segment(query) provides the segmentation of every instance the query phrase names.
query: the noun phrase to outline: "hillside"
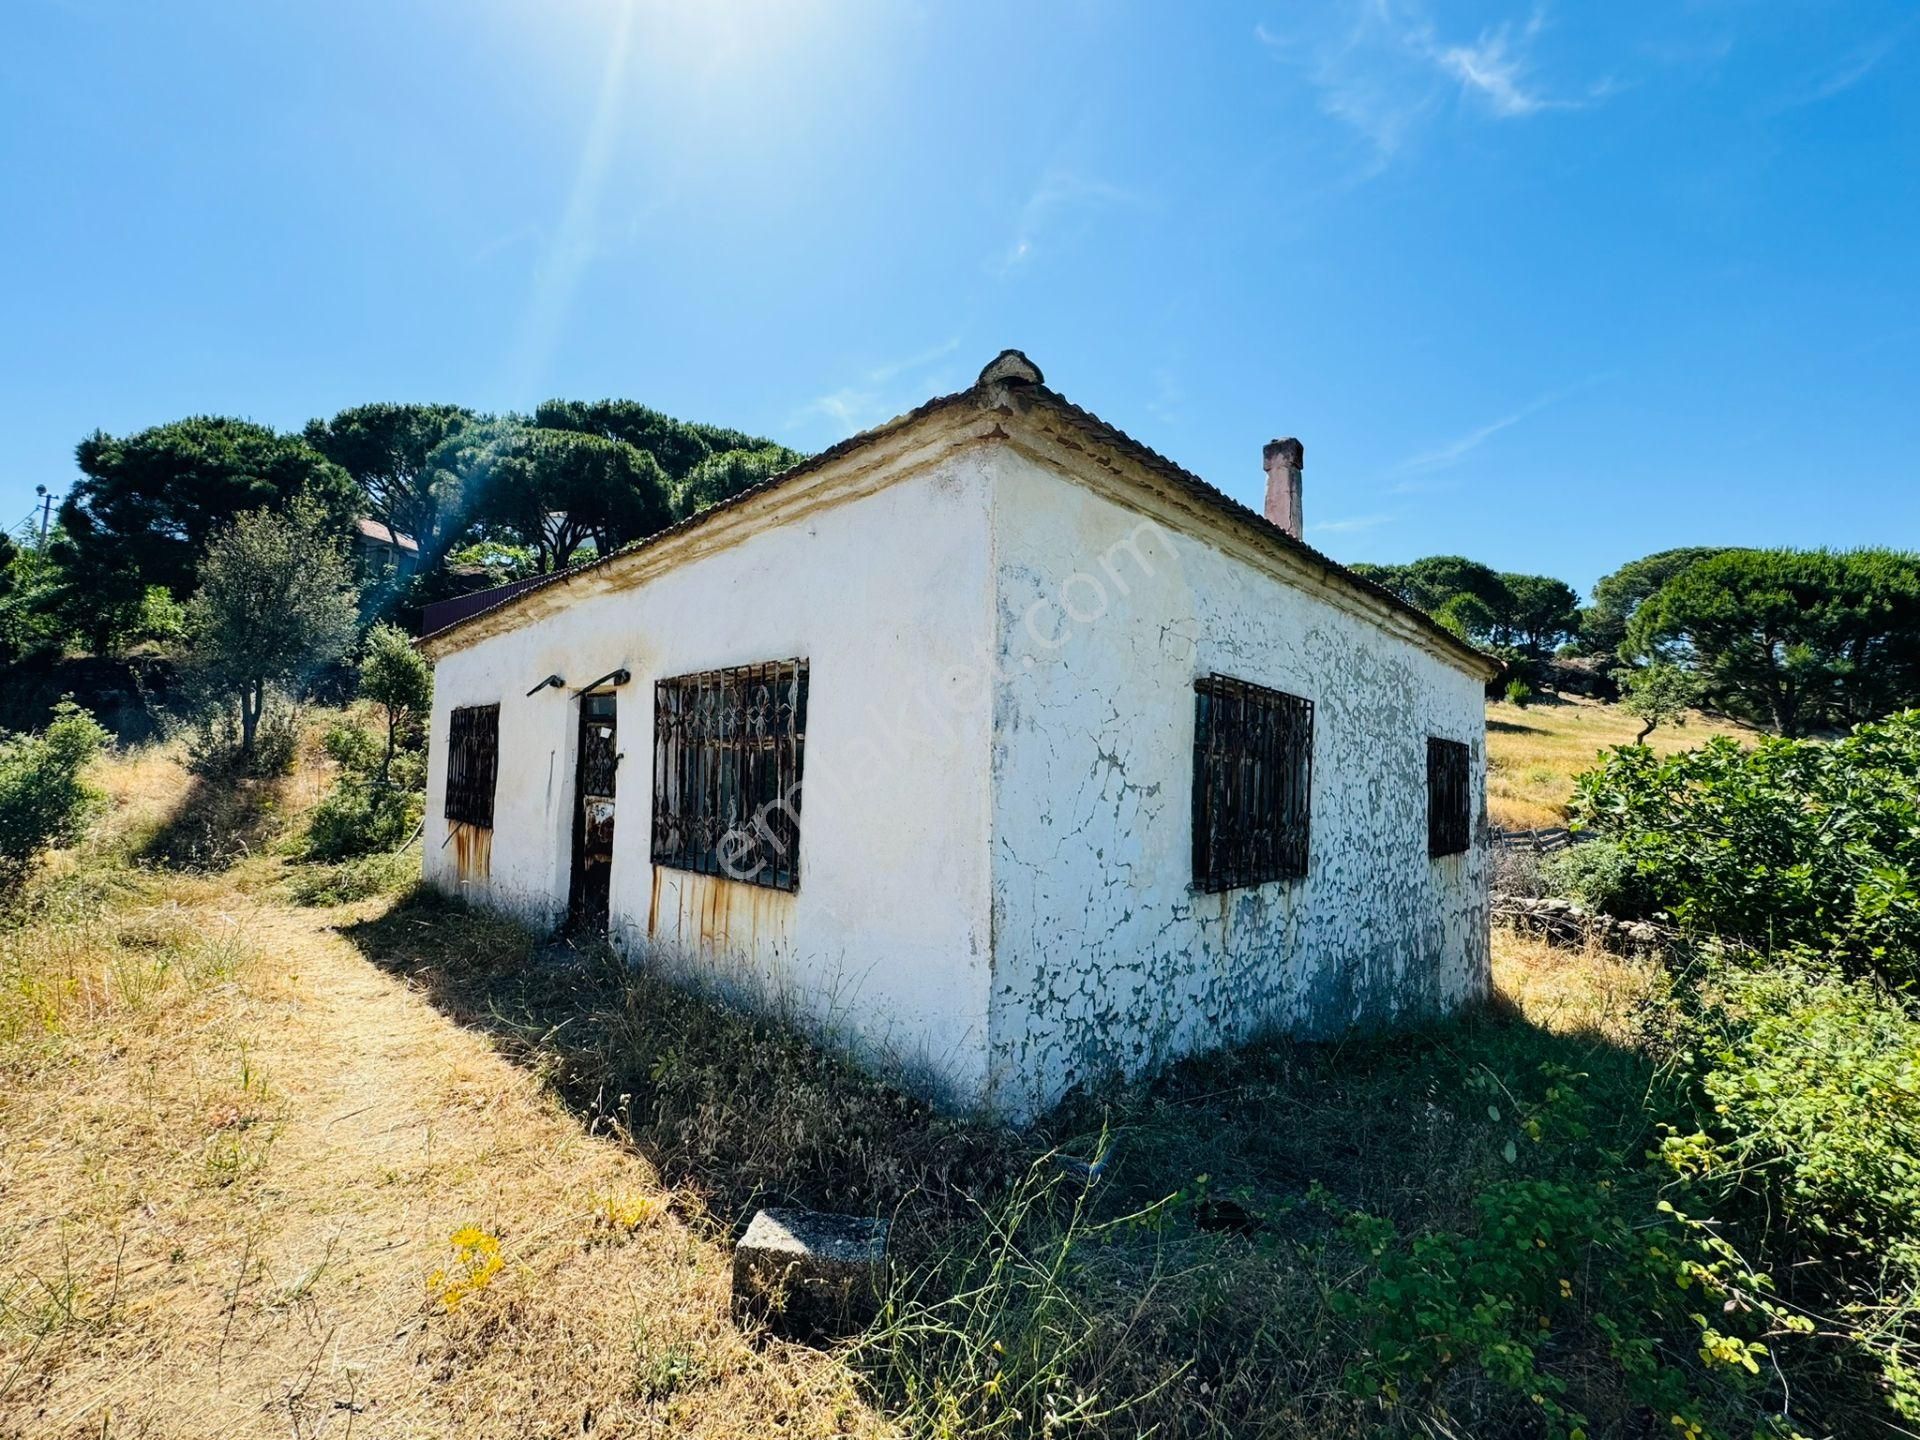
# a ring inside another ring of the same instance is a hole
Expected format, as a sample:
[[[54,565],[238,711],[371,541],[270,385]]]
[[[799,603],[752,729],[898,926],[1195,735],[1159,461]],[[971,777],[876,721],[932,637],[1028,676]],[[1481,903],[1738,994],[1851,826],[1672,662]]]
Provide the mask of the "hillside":
[[[1523,709],[1506,703],[1489,703],[1487,804],[1492,823],[1506,829],[1524,829],[1565,824],[1565,806],[1572,796],[1574,776],[1590,768],[1600,750],[1634,741],[1642,723],[1617,705],[1570,697],[1562,701],[1534,703]],[[1694,713],[1684,727],[1662,726],[1646,742],[1655,752],[1663,755],[1697,745],[1710,735],[1752,736],[1758,732],[1743,724]]]

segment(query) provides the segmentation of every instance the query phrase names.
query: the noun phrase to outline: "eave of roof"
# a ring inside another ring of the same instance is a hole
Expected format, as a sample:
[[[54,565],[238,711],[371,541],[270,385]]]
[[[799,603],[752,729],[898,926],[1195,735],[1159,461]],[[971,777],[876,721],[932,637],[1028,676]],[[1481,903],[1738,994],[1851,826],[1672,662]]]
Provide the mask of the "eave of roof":
[[[355,521],[356,533],[376,542],[390,545],[405,551],[417,551],[418,546],[413,537],[393,529],[384,523],[371,517],[357,517]]]
[[[1034,387],[1034,396],[1095,442],[1121,452],[1208,507],[1251,528],[1263,541],[1313,563],[1335,580],[1381,602],[1419,626],[1427,635],[1489,679],[1503,668],[1502,662],[1466,641],[1388,589],[1356,573],[1252,509],[1120,429],[1067,399],[1064,395],[1042,385]]]
[[[692,530],[913,425],[932,414],[962,405],[983,406],[999,387],[1015,388],[1028,405],[1046,406],[1093,442],[1118,451],[1207,507],[1251,529],[1261,540],[1321,568],[1329,577],[1401,614],[1472,672],[1491,679],[1501,664],[1387,589],[1355,573],[1147,445],[1045,386],[1037,368],[1018,351],[1003,351],[970,388],[934,398],[892,420],[853,435],[801,462],[663,529],[612,552],[555,573],[416,641],[416,646],[439,648],[443,641],[558,584],[618,562]]]

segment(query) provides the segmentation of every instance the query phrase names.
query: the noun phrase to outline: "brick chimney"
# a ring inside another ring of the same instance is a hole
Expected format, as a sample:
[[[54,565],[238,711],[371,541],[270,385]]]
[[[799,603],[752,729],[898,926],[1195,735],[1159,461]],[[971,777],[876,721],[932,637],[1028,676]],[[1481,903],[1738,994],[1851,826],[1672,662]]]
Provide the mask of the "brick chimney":
[[[1296,437],[1269,441],[1263,449],[1263,462],[1267,477],[1264,513],[1271,522],[1297,539],[1302,538],[1302,482],[1304,462],[1304,446]]]

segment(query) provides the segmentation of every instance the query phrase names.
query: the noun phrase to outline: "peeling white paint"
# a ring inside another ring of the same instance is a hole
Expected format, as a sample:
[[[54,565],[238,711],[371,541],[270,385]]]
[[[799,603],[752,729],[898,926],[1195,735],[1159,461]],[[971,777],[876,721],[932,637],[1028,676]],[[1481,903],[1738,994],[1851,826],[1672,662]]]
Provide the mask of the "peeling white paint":
[[[1028,458],[1011,455],[995,481],[993,532],[1001,670],[994,715],[992,1090],[999,1105],[1018,1114],[1043,1109],[1076,1083],[1151,1070],[1172,1058],[1276,1029],[1310,1037],[1441,1013],[1484,993],[1487,983],[1486,834],[1482,815],[1469,853],[1431,861],[1427,854],[1426,737],[1466,740],[1475,758],[1474,794],[1484,787],[1484,704],[1480,679],[1186,535],[1155,525],[1111,572],[1089,560],[1138,530],[1142,518]],[[1311,855],[1307,877],[1208,895],[1190,889],[1195,678],[1220,672],[1315,701]],[[1084,592],[1074,614],[1099,618],[1057,629],[1027,622],[1076,590]],[[1071,575],[1101,577],[1108,603],[1091,605],[1092,588],[1064,584]]]

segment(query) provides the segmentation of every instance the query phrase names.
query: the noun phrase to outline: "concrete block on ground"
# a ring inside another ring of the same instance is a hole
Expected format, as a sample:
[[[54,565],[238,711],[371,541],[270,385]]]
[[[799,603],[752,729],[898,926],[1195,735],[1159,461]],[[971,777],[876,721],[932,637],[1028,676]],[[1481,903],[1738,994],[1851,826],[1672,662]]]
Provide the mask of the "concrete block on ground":
[[[885,1283],[889,1220],[791,1209],[758,1211],[735,1250],[733,1275],[733,1303],[736,1316],[762,1320],[778,1333],[797,1339],[815,1339],[850,1333],[868,1323],[879,1310]]]

